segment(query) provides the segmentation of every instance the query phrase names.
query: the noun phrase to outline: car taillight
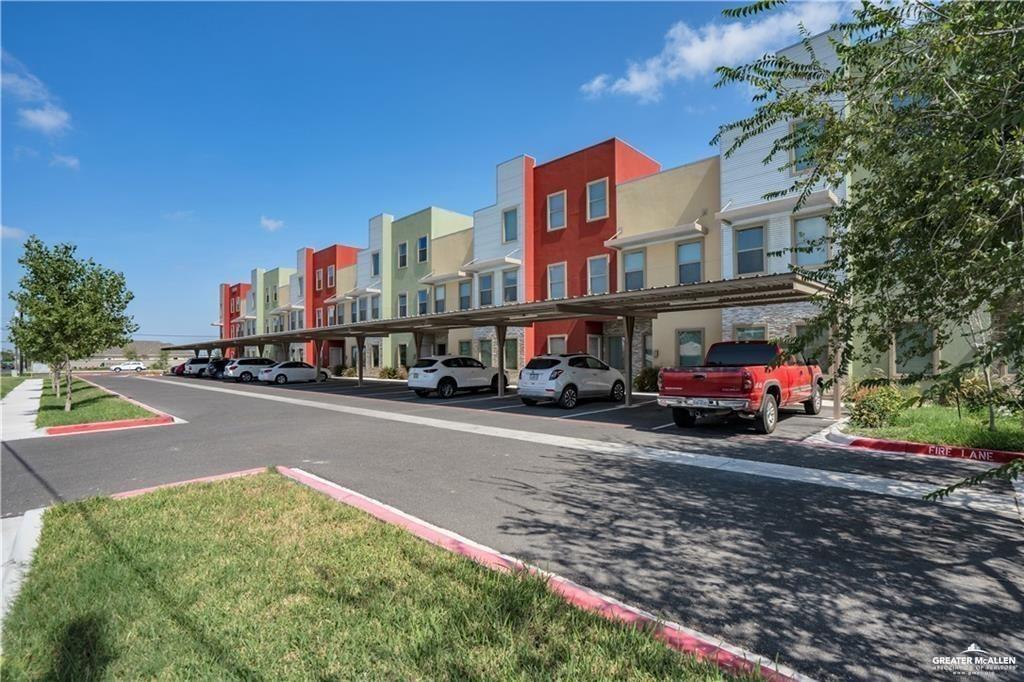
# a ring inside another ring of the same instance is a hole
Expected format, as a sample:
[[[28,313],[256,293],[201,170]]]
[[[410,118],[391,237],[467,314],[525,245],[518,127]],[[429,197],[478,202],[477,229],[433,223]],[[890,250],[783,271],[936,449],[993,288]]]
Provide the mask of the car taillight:
[[[741,386],[743,391],[751,391],[753,388],[753,377],[749,371],[745,370],[741,374],[742,381]]]
[[[657,380],[657,388],[660,393],[663,389],[664,385],[664,380],[663,376],[664,372],[664,367],[658,371]]]
[[[518,377],[521,381],[522,379],[524,370],[520,370],[518,374]]]
[[[434,373],[438,371],[437,368],[430,368],[432,369],[428,369],[422,370],[426,373]]]
[[[551,372],[551,373],[549,377],[550,380],[554,380],[558,378],[559,376],[563,374],[564,370],[560,369],[556,369]]]
[[[229,371],[230,370],[234,370],[237,369],[238,365],[236,364],[232,364],[228,366]]]

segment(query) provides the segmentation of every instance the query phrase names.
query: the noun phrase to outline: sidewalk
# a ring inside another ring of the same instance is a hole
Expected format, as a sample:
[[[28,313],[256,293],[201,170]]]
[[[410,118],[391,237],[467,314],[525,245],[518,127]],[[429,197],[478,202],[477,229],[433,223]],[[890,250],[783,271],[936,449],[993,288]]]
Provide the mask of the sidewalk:
[[[43,379],[27,379],[13,389],[0,403],[0,410],[2,410],[2,440],[8,441],[45,436],[45,430],[36,428],[36,419],[43,387]]]

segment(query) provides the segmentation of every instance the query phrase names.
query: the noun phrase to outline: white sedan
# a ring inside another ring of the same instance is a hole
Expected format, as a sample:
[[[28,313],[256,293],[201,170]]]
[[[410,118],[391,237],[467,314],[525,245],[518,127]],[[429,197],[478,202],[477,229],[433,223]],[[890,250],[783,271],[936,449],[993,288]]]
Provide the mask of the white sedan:
[[[278,384],[284,384],[294,382],[308,382],[317,380],[317,371],[315,367],[300,361],[285,361],[260,370],[258,380],[262,382],[272,382]],[[321,380],[326,381],[329,375],[325,369],[320,371]]]
[[[147,369],[146,365],[140,361],[127,361],[110,367],[111,370],[115,372],[130,371],[143,371]]]
[[[437,356],[420,358],[409,371],[408,387],[422,398],[435,390],[440,398],[450,398],[459,390],[469,390],[474,391],[487,388],[497,390],[498,374],[494,368],[485,367],[481,362],[473,358],[464,356]]]

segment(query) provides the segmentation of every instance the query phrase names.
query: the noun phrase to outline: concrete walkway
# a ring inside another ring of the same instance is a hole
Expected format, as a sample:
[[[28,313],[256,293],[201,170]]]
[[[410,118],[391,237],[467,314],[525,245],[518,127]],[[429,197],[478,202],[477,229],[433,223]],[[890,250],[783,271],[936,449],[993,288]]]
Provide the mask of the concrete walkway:
[[[43,379],[27,379],[13,389],[0,403],[0,412],[2,412],[2,440],[9,441],[46,436],[45,430],[36,428],[36,420],[43,388]]]

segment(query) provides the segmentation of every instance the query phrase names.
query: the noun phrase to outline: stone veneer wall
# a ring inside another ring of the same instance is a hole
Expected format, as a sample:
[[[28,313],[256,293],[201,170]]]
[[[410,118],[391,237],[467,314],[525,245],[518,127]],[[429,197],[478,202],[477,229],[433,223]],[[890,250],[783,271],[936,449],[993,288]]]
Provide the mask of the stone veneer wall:
[[[735,326],[756,325],[766,325],[768,339],[789,336],[793,333],[793,326],[809,319],[816,314],[816,306],[809,302],[802,302],[761,306],[726,308],[722,310],[722,337],[723,341],[733,340]]]
[[[506,368],[506,375],[511,383],[518,379],[518,373],[526,364],[524,339],[525,329],[521,327],[507,327],[506,332],[506,340],[516,339],[518,352],[518,368],[514,370]],[[475,358],[479,358],[480,340],[490,340],[492,344],[492,355],[490,366],[497,367],[497,357],[498,347],[494,327],[479,327],[473,329],[473,333],[471,354]]]
[[[643,366],[644,355],[643,340],[644,335],[652,335],[652,319],[635,319],[632,357],[634,378]],[[623,338],[625,348],[625,321],[620,319],[613,321],[605,322],[603,328],[604,336],[609,337],[619,336]]]

